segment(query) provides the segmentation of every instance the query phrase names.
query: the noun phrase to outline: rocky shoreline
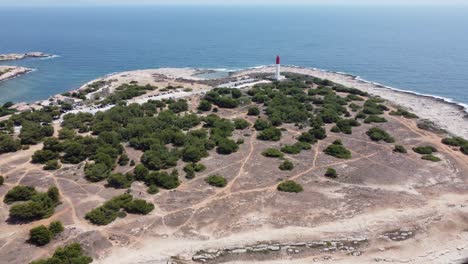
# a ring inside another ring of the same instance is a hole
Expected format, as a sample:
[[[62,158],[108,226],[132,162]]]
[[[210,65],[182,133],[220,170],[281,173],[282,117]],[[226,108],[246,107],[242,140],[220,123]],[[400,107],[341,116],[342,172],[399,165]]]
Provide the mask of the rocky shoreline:
[[[41,52],[31,52],[27,53],[22,53],[4,54],[0,54],[0,61],[8,61],[19,60],[27,58],[44,58],[51,57],[52,55]]]
[[[34,70],[29,68],[24,67],[12,66],[0,66],[0,82],[3,81],[10,79],[11,79],[20,75],[28,73]]]

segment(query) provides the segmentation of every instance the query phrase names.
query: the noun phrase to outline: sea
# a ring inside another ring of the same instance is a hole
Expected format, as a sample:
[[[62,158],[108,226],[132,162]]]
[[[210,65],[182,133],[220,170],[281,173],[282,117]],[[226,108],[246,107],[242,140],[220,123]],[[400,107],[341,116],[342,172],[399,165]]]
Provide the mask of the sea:
[[[0,53],[20,53],[39,51],[55,55],[45,59],[30,59],[0,63],[0,65],[17,65],[36,69],[32,72],[0,83],[0,102],[30,102],[47,98],[52,95],[74,89],[91,80],[111,73],[130,70],[165,67],[187,67],[216,70],[220,73],[247,68],[273,64],[276,55],[282,56],[282,64],[301,66],[346,73],[390,87],[443,98],[462,104],[468,104],[468,7],[364,6],[315,6],[277,7],[253,6],[246,7],[187,6],[159,7],[142,7],[0,8]]]

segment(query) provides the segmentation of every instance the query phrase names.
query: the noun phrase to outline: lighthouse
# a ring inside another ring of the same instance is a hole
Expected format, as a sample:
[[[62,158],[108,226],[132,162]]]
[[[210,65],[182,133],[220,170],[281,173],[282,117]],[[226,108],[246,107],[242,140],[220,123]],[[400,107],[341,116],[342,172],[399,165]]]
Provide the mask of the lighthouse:
[[[275,78],[278,82],[279,81],[281,80],[281,76],[280,72],[281,72],[280,60],[280,56],[278,54],[276,57],[276,69]]]

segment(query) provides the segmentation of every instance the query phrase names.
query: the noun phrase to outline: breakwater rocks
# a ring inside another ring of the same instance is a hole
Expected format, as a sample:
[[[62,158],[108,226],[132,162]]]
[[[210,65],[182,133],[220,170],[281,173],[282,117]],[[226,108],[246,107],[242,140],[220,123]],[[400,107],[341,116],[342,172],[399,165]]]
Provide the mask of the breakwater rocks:
[[[229,261],[235,259],[241,259],[245,258],[263,260],[261,259],[277,258],[282,255],[286,256],[301,255],[315,253],[335,253],[339,252],[347,255],[360,256],[362,253],[361,249],[368,244],[368,238],[346,238],[348,239],[336,240],[327,240],[289,243],[281,243],[269,242],[259,243],[254,245],[230,247],[221,249],[211,249],[198,251],[192,258],[193,261],[201,263],[217,263]]]

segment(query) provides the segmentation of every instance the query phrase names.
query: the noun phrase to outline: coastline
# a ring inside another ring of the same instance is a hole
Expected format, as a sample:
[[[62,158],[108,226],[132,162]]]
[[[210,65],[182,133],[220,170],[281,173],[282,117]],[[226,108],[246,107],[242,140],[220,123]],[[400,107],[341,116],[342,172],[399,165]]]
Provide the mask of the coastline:
[[[345,86],[357,88],[375,96],[379,96],[396,105],[398,105],[413,112],[421,118],[433,122],[437,127],[447,131],[450,134],[467,138],[468,136],[468,106],[449,99],[431,95],[421,94],[410,91],[398,89],[362,79],[360,77],[345,73],[333,72],[319,69],[294,66],[283,66],[283,72],[289,72],[310,75],[319,78],[326,79]],[[268,73],[273,73],[275,69],[273,66],[263,66],[235,72],[231,76],[240,76],[249,74]]]
[[[6,73],[0,74],[0,82],[8,80],[19,76],[30,72],[34,71],[34,69],[26,68],[27,67],[9,66],[0,66],[0,72],[3,70],[8,70]]]
[[[0,54],[0,62],[5,61],[9,61],[20,60],[28,58],[47,58],[55,56],[41,52],[29,52],[27,53],[22,53],[4,54]]]

